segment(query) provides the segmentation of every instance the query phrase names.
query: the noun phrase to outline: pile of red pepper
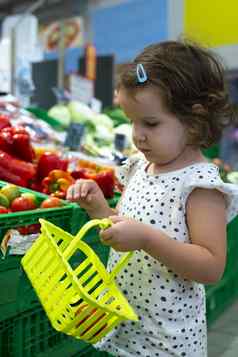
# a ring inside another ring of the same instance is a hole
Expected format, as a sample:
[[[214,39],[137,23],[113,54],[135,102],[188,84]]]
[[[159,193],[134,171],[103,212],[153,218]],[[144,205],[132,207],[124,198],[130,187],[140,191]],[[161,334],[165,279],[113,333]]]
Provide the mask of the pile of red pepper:
[[[9,127],[4,127],[0,132],[0,149],[13,156],[21,160],[27,161],[28,162],[32,162],[35,157],[35,153],[33,147],[32,148],[30,137],[28,132],[22,127],[15,127],[7,126]]]
[[[20,160],[12,156],[1,150],[0,151],[0,179],[17,185],[25,187],[29,187],[29,184],[31,180],[35,177],[36,171],[35,166],[31,163],[26,162],[22,160]]]
[[[45,183],[43,186],[43,180],[49,175],[51,171],[56,170],[57,170],[67,171],[68,164],[68,160],[67,159],[63,159],[57,154],[52,152],[48,152],[46,151],[40,156],[36,165],[36,175],[34,179],[31,183],[30,188],[34,190],[42,192],[47,193],[46,190]],[[60,197],[63,198],[63,196]]]
[[[31,180],[35,177],[36,171],[35,167],[32,163],[35,156],[34,150],[31,144],[29,135],[25,129],[21,127],[12,127],[5,117],[0,116],[0,123],[1,127],[0,134],[0,179],[7,181],[20,186],[28,187]]]
[[[106,198],[111,198],[114,194],[115,181],[114,170],[109,167],[100,166],[87,160],[79,160],[77,169],[71,173],[67,172],[68,164],[68,160],[61,158],[58,154],[50,152],[46,152],[42,154],[37,162],[34,150],[32,146],[29,134],[23,127],[12,127],[8,118],[1,118],[0,114],[0,179],[20,186],[29,187],[34,190],[39,191],[61,198],[65,198],[68,187],[77,179],[83,178],[95,180],[103,192]]]

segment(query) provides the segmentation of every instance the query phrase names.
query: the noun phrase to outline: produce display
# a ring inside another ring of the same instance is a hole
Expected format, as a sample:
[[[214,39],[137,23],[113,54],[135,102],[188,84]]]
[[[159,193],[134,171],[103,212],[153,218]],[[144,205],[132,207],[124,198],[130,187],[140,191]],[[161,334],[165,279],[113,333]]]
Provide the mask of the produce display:
[[[12,184],[7,184],[0,189],[0,213],[3,214],[8,213],[12,213],[22,211],[34,210],[38,208],[45,208],[60,207],[63,205],[63,201],[56,197],[48,197],[40,201],[36,195],[36,194],[29,192],[21,192],[20,187]]]
[[[38,210],[41,212],[46,209],[56,209],[64,206],[66,202],[56,197],[51,196],[39,197],[36,191],[28,192],[22,191],[21,187],[11,184],[6,184],[1,187],[0,192],[0,217],[8,216],[12,218],[15,213],[19,218],[19,214],[26,212],[35,212]],[[38,236],[40,232],[40,223],[33,223],[25,225],[20,224],[21,223],[21,219],[16,218],[16,222],[19,222],[19,226],[15,222],[11,228],[7,230],[1,238],[1,253],[5,256],[8,249],[7,249],[10,244],[14,246],[18,245],[19,239],[21,246],[21,254],[25,254],[26,248],[28,249],[33,242]],[[31,221],[30,217],[28,221]],[[34,234],[34,240],[32,237]]]
[[[105,113],[96,113],[85,104],[75,101],[70,101],[67,105],[58,104],[51,108],[48,112],[49,115],[56,118],[61,123],[64,128],[66,128],[72,123],[84,124],[85,130],[85,134],[83,140],[83,145],[84,149],[92,153],[96,153],[96,155],[109,155],[110,157],[112,151],[115,150],[114,142],[116,134],[121,134],[125,136],[124,147],[126,151],[134,150],[134,149],[131,137],[131,126],[128,119],[120,109],[110,110],[106,110]]]
[[[35,114],[20,108],[17,102],[0,103],[0,180],[7,182],[0,190],[0,217],[10,217],[27,212],[43,212],[42,210],[61,208],[65,203],[67,188],[78,179],[91,179],[97,182],[107,199],[113,198],[115,190],[117,189],[114,171],[115,167],[111,153],[114,149],[114,138],[120,125],[115,126],[112,119],[105,114],[96,114],[89,108],[81,103],[73,102],[69,103],[67,108],[61,105],[57,106],[49,111],[53,122],[59,123],[54,127],[33,115]],[[9,244],[11,248],[11,254],[24,254],[39,234],[40,224],[36,222],[27,224],[12,224],[10,228],[2,232],[1,239],[2,243],[1,250],[5,257]],[[82,147],[74,154],[64,145],[67,134],[67,129],[72,122],[84,124],[85,128],[85,134]],[[49,195],[42,199],[38,199],[37,192]],[[107,164],[97,162],[98,157],[104,159]],[[28,192],[23,192],[21,187],[27,188],[34,191]],[[104,149],[104,154],[100,153],[100,149]],[[125,139],[126,148],[129,142]],[[67,110],[69,115],[66,115]]]

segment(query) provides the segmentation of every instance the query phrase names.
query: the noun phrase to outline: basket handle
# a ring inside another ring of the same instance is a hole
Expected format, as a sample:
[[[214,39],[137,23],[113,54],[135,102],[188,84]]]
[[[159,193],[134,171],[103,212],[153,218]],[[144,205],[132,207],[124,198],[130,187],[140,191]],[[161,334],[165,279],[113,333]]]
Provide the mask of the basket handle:
[[[91,220],[85,224],[83,226],[79,231],[70,244],[65,250],[63,254],[65,258],[66,259],[67,259],[71,256],[72,252],[72,250],[76,249],[79,241],[80,241],[87,232],[87,231],[96,226],[98,226],[102,229],[105,229],[111,226],[112,224],[111,220],[106,218],[102,219],[95,219]]]
[[[112,221],[107,218],[103,218],[105,219],[95,219],[91,220],[84,225],[77,234],[71,244],[73,244],[77,247],[77,244],[87,232],[87,231],[96,226],[98,226],[102,229],[106,229],[110,227],[112,225]],[[111,282],[119,272],[127,263],[133,254],[133,252],[128,252],[130,253],[125,254],[121,257],[119,261],[110,273],[110,277],[108,282]]]
[[[78,242],[78,241],[82,239],[82,238],[87,232],[87,231],[96,226],[98,226],[102,229],[106,229],[110,227],[112,225],[112,221],[110,219],[106,218],[102,219],[95,219],[91,220],[85,224],[83,226],[79,231],[75,237],[74,241]]]

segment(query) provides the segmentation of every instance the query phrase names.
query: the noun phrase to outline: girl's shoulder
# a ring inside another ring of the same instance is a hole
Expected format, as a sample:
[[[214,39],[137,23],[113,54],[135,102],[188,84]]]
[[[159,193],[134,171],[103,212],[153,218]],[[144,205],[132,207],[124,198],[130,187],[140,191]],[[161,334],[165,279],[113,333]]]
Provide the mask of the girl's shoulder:
[[[185,183],[190,183],[190,181],[207,182],[213,183],[216,181],[221,181],[221,178],[219,172],[219,168],[215,164],[207,162],[199,162],[184,168],[183,172],[185,173],[185,179],[186,177]]]
[[[221,178],[219,172],[219,168],[214,164],[204,162],[206,163],[198,163],[188,167],[186,171],[187,171],[183,181],[181,197],[185,204],[188,197],[195,188],[212,189],[218,190],[223,193],[226,200],[227,206],[227,220],[228,222],[235,217],[238,213],[238,186],[233,184],[225,183]]]

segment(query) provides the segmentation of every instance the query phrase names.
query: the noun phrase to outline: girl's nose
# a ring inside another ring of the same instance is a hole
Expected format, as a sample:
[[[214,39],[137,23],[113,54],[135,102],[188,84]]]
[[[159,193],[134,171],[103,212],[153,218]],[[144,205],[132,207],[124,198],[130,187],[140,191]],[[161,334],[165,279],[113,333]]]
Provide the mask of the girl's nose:
[[[139,136],[141,137],[137,139],[138,144],[139,143],[142,143],[146,141],[146,137],[144,136]]]
[[[133,137],[136,142],[140,143],[141,142],[145,142],[146,140],[146,136],[142,129],[136,128],[134,126],[133,131]]]
[[[138,136],[139,135],[133,135],[133,138],[134,142],[140,145],[144,143],[146,140],[146,136],[142,135]]]

